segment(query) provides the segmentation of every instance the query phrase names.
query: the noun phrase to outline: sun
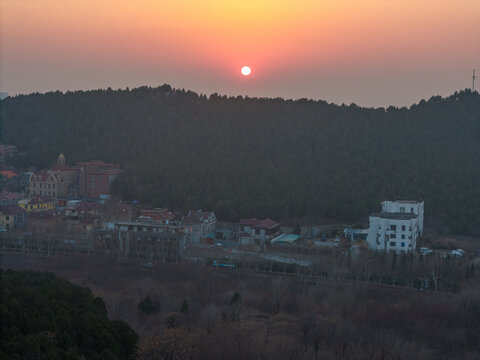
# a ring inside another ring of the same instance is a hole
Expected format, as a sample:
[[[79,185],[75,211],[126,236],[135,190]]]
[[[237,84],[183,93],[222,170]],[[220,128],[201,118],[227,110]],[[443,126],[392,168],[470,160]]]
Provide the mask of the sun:
[[[248,66],[243,66],[241,70],[242,75],[247,76],[249,76],[251,73],[251,68]]]

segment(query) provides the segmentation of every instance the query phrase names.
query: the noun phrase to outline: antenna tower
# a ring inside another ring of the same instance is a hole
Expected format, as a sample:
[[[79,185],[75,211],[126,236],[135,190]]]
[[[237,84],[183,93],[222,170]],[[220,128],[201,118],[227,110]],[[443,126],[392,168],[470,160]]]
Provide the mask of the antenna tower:
[[[475,73],[475,69],[473,69],[472,84],[472,91],[475,91],[475,77],[476,79]]]

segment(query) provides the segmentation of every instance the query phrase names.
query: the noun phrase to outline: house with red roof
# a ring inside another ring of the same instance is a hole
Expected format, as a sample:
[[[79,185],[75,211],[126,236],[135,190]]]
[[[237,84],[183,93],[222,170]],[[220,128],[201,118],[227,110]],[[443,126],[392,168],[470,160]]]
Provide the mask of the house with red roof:
[[[95,202],[82,201],[78,202],[75,200],[73,201],[68,201],[68,205],[65,212],[66,216],[85,216],[83,215],[99,216],[102,206],[103,205]],[[73,204],[75,206],[70,206]]]
[[[149,209],[141,210],[141,215],[138,220],[142,220],[150,221],[162,224],[171,225],[177,225],[176,215],[172,213],[166,208],[155,208],[153,209]]]
[[[21,195],[17,193],[8,192],[5,188],[0,191],[0,206],[17,205],[18,205],[19,200],[21,200]]]
[[[273,239],[281,235],[280,223],[268,218],[261,220],[254,218],[249,219],[241,219],[239,223],[239,244],[246,245],[265,246],[265,244],[270,242]]]

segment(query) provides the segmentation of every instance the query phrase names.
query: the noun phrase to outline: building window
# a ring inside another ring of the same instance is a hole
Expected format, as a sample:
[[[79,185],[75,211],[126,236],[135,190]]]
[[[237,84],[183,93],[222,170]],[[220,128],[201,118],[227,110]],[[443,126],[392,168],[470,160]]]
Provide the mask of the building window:
[[[402,234],[401,237],[403,239],[405,239],[405,234]]]
[[[405,231],[406,230],[406,226],[404,225],[402,225],[402,231]]]
[[[50,184],[48,184],[48,189],[50,189]]]
[[[388,244],[392,247],[396,246],[396,242],[391,242]]]
[[[405,247],[405,242],[401,242],[401,247]]]
[[[390,238],[392,239],[396,239],[396,234],[390,234]]]
[[[260,230],[259,229],[255,229],[255,234],[258,235],[260,234]]]
[[[390,230],[395,231],[396,231],[396,225],[391,225],[390,228]]]
[[[400,212],[403,213],[405,212],[405,207],[400,207]]]
[[[411,214],[412,213],[414,213],[414,209],[412,206],[410,209]]]

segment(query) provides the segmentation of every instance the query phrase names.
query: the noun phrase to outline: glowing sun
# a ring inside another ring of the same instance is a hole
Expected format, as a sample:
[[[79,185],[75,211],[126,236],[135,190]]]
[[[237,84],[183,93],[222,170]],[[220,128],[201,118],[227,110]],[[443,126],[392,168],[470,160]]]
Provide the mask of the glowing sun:
[[[251,73],[251,68],[248,66],[243,66],[241,70],[242,75],[247,76],[249,76]]]

